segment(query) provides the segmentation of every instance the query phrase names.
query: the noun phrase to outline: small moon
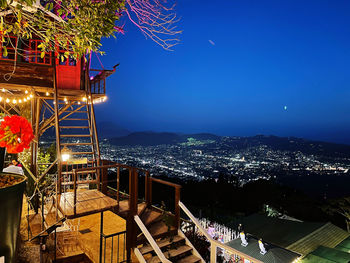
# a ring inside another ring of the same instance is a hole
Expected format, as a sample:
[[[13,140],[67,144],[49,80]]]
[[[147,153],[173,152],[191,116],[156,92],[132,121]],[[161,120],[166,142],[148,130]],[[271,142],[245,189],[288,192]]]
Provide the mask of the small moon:
[[[284,110],[287,110],[287,106],[284,106]]]

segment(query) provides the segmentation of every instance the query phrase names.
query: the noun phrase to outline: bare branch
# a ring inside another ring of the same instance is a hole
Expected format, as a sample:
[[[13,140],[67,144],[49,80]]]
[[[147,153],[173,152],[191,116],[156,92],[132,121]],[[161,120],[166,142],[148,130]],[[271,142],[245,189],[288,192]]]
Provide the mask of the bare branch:
[[[171,50],[171,48],[179,43],[180,41],[176,36],[182,32],[181,30],[177,30],[175,24],[179,21],[174,10],[174,5],[167,7],[166,2],[157,0],[126,0],[127,7],[125,11],[127,15],[131,22],[139,28],[146,38],[148,37],[161,46],[167,50]]]

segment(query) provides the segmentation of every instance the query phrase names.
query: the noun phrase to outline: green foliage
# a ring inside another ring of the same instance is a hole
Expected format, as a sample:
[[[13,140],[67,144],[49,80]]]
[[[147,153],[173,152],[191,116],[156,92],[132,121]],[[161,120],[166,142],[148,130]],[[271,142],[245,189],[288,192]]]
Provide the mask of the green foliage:
[[[12,34],[17,36],[21,39],[30,39],[34,36],[44,41],[39,46],[42,52],[40,57],[44,57],[45,52],[55,51],[57,45],[70,52],[64,53],[63,58],[70,56],[77,58],[91,51],[99,51],[101,38],[113,36],[116,31],[115,24],[120,18],[120,14],[125,8],[125,0],[106,0],[102,1],[84,0],[79,0],[47,1],[43,8],[37,8],[34,4],[34,0],[17,0],[16,6],[12,1],[0,0],[1,11],[12,11],[13,18],[9,19],[1,17],[0,28],[4,35],[0,41],[5,42],[5,36]],[[3,50],[4,56],[7,49],[3,45]]]

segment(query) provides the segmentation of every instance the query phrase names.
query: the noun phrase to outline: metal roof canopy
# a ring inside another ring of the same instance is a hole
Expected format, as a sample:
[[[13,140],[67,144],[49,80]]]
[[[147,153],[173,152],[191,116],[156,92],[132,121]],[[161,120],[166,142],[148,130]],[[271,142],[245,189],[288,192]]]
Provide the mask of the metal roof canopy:
[[[226,243],[229,246],[256,259],[261,261],[265,263],[290,263],[297,259],[300,255],[296,253],[286,249],[269,244],[265,242],[264,243],[267,252],[264,256],[260,252],[258,241],[259,240],[253,237],[248,234],[247,236],[248,245],[245,247],[241,245],[241,239],[236,239]]]

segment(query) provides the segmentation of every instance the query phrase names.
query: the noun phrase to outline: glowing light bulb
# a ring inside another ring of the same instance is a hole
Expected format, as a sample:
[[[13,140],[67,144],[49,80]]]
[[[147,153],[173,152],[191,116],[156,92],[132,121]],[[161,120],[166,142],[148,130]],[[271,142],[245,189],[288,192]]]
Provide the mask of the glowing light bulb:
[[[46,92],[46,96],[49,96],[49,92]]]
[[[18,102],[21,103],[22,103],[22,100],[20,98]]]
[[[5,92],[6,91],[3,87],[2,90],[2,92]]]
[[[25,102],[28,100],[25,98],[22,100]]]
[[[92,96],[88,96],[89,100],[91,97]]]
[[[77,104],[80,105],[81,103],[79,100]]]
[[[28,95],[31,97],[29,98],[33,98],[33,94]]]
[[[88,99],[85,97],[83,97],[83,101],[86,101]]]
[[[0,101],[4,100],[2,99],[4,98],[0,97]]]
[[[68,101],[65,101],[65,104],[68,104]]]
[[[10,101],[7,97],[6,102],[7,103],[11,102]]]
[[[28,90],[25,90],[25,94],[28,94]]]
[[[64,98],[64,101],[67,102],[67,98]]]
[[[17,104],[17,100],[15,99],[13,99],[12,102],[13,104]]]

